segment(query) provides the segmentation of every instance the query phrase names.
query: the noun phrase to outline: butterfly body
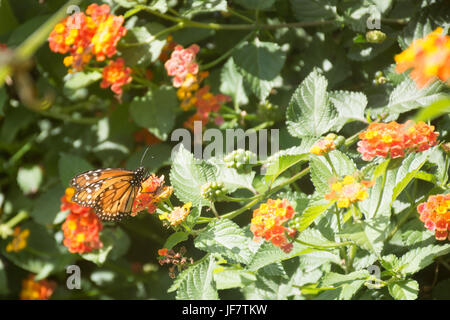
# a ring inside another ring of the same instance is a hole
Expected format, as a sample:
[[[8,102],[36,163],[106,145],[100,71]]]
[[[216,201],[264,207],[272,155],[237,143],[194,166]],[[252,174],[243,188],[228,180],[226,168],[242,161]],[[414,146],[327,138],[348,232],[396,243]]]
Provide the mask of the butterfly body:
[[[103,220],[118,220],[131,213],[134,200],[140,189],[143,181],[147,178],[146,170],[144,167],[140,167],[134,171],[118,168],[109,168],[86,171],[74,177],[70,183],[75,190],[72,200],[79,205],[93,208],[98,216]]]

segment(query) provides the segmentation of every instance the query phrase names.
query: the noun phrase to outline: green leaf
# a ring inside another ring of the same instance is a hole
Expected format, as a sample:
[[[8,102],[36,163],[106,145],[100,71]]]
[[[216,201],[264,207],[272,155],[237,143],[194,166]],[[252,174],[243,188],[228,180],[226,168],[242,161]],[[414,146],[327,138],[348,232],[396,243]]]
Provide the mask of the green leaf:
[[[394,193],[394,188],[399,184],[398,191],[401,188],[403,179],[407,179],[403,182],[405,182],[411,177],[407,177],[408,172],[412,172],[418,168],[422,167],[429,154],[433,151],[431,150],[425,152],[410,154],[405,159],[391,159],[385,175],[385,181],[383,186],[383,176],[379,176],[376,180],[375,185],[369,189],[369,197],[358,204],[364,215],[369,219],[375,215],[390,215],[391,206]]]
[[[161,140],[167,140],[169,134],[173,128],[175,121],[177,110],[178,112],[179,103],[174,89],[170,87],[164,86],[150,92],[145,97],[135,97],[130,105],[130,113],[135,123],[142,127],[146,128],[153,134]]]
[[[64,87],[71,90],[75,90],[79,89],[84,88],[95,82],[99,81],[102,77],[102,73],[98,72],[99,71],[86,72],[82,72],[68,73],[64,80]]]
[[[226,62],[221,71],[221,80],[220,91],[225,94],[231,97],[235,105],[241,106],[242,105],[246,105],[248,102],[248,98],[245,91],[243,83],[243,77],[238,71],[237,67],[234,62],[232,57]]]
[[[303,245],[296,242],[293,243],[293,249],[288,253],[283,252],[280,248],[276,246],[269,242],[264,241],[257,251],[254,255],[251,261],[248,266],[248,271],[256,271],[270,264],[285,260],[287,260],[300,255],[305,254],[312,252],[317,250]]]
[[[364,116],[364,112],[367,105],[367,98],[365,94],[361,92],[338,91],[334,91],[330,93],[330,101],[332,102],[338,113],[339,117],[335,125],[335,131],[339,132],[346,123],[351,121],[355,121],[367,122]]]
[[[21,130],[27,127],[32,123],[35,118],[35,115],[24,107],[20,105],[18,108],[14,108],[7,111],[4,119],[2,119],[2,123],[0,136],[0,140],[4,143],[9,143],[13,142],[20,130]]]
[[[256,172],[252,171],[245,173],[240,173],[234,168],[227,168],[223,161],[215,158],[212,158],[207,161],[207,163],[212,163],[216,168],[216,180],[221,182],[224,184],[224,188],[230,193],[231,193],[238,189],[243,188],[253,191],[254,189],[252,185]]]
[[[397,300],[416,300],[419,292],[419,285],[417,281],[412,279],[408,279],[406,280],[402,280],[397,282],[391,283],[388,284],[389,293]]]
[[[327,273],[320,281],[320,287],[326,288],[329,287],[336,287],[336,290],[326,291],[317,297],[319,299],[331,299],[348,300],[352,298],[356,293],[363,285],[369,275],[368,270],[360,270],[362,271],[357,271],[347,274],[342,274],[331,272]]]
[[[406,187],[411,181],[413,179],[417,176],[419,171],[425,163],[428,160],[422,160],[424,161],[420,164],[413,170],[409,172],[397,183],[393,189],[392,195],[392,199],[390,205],[390,207],[400,194]]]
[[[311,179],[316,189],[319,194],[324,194],[330,192],[330,179],[336,176],[333,172],[330,165],[324,156],[320,156],[312,154],[309,155],[310,161],[311,175]],[[337,177],[343,177],[349,175],[353,175],[356,170],[356,167],[352,160],[345,154],[337,150],[334,150],[328,153],[331,163],[336,171]]]
[[[305,21],[326,20],[335,18],[336,14],[336,1],[332,0],[290,0],[293,12],[298,21]]]
[[[35,200],[33,209],[30,214],[36,222],[42,225],[49,225],[53,223],[56,217],[60,211],[60,206],[61,202],[60,199],[64,194],[64,190],[58,183],[58,185],[50,189]]]
[[[84,159],[80,157],[70,154],[65,153],[61,153],[58,162],[58,167],[60,179],[63,186],[69,186],[70,180],[75,176],[85,171],[94,169],[92,165]]]
[[[437,101],[436,101],[425,107],[420,109],[418,113],[416,114],[415,119],[416,122],[423,121],[430,121],[442,115],[450,113],[450,99],[447,94],[447,96]]]
[[[194,159],[193,155],[189,152],[181,145],[180,149],[175,153],[170,173],[170,181],[174,189],[175,194],[182,202],[192,202],[194,206],[200,205],[209,206],[209,201],[205,200],[201,195],[202,186],[208,182],[215,181],[216,172],[217,170],[215,166],[204,161],[200,160]]]
[[[298,147],[293,147],[286,150],[281,151],[270,157],[267,161],[265,175],[265,181],[270,185],[274,182],[277,177],[289,168],[295,165],[308,160],[308,153],[300,152]]]
[[[411,275],[423,269],[429,265],[432,264],[435,258],[444,255],[448,254],[450,251],[450,244],[445,244],[439,245],[431,244],[424,247],[420,247],[410,250],[399,259],[399,265],[403,267],[400,271],[405,275]]]
[[[247,9],[254,10],[262,10],[270,8],[275,2],[275,0],[234,0],[234,2],[239,4]]]
[[[317,70],[313,70],[308,76],[300,85],[293,95],[289,104],[286,117],[288,129],[290,134],[295,137],[313,136],[318,137],[329,131],[334,125],[336,113],[334,108],[330,103],[327,92],[327,79],[323,76],[319,74]]]
[[[43,172],[40,166],[36,165],[28,168],[24,167],[19,168],[17,175],[17,182],[19,186],[25,195],[32,194],[36,193],[38,191],[43,179]]]
[[[90,261],[100,266],[105,262],[107,258],[114,260],[122,256],[127,252],[130,245],[130,240],[128,236],[122,229],[118,227],[114,229],[105,229],[101,232],[100,239],[103,244],[102,248],[89,253],[85,253],[81,254],[82,258],[86,260]]]
[[[170,235],[167,239],[163,247],[164,248],[171,249],[179,243],[187,240],[189,235],[189,233],[179,231],[181,232],[176,232]]]
[[[390,95],[388,104],[385,109],[392,113],[403,113],[415,109],[427,106],[446,97],[446,95],[441,92],[444,86],[441,82],[437,81],[421,89],[418,88],[416,83],[411,78],[407,78],[397,86]]]
[[[383,248],[385,238],[386,238],[390,221],[389,217],[383,216],[378,216],[372,219],[352,224],[347,226],[340,235],[342,237],[352,241],[362,248],[374,254],[379,257]]]
[[[300,217],[300,220],[298,230],[300,233],[304,230],[314,222],[318,217],[329,209],[333,205],[335,201],[330,201],[323,199],[314,200],[309,203],[307,208],[305,209]]]
[[[218,295],[213,275],[213,271],[216,265],[213,255],[208,255],[202,262],[187,269],[177,291],[176,300],[218,300]]]
[[[200,233],[194,240],[194,245],[199,249],[212,253],[219,254],[236,262],[248,264],[252,256],[252,253],[249,248],[249,243],[250,239],[246,237],[242,229],[232,221],[228,219],[221,219],[209,223],[205,230]]]
[[[6,103],[9,97],[7,91],[6,92],[6,87],[1,87],[0,90],[0,116],[2,116],[2,118],[5,114],[4,112],[6,104]]]
[[[166,43],[166,38],[155,38],[154,36],[166,28],[158,23],[152,22],[142,26],[137,26],[128,30],[123,42],[124,41],[132,46],[121,46],[120,48],[122,55],[128,66],[136,66],[145,67],[158,59],[161,53],[162,49]],[[138,43],[142,45],[134,45]]]
[[[233,59],[235,63],[239,68],[239,72],[243,75],[245,80],[250,86],[255,95],[262,101],[269,95],[270,91],[276,84],[276,79],[279,75],[285,63],[286,55],[284,51],[280,48],[278,44],[270,42],[262,42],[256,39],[251,43],[248,42],[236,49],[233,53]]]
[[[223,269],[217,268],[219,269],[214,270],[214,280],[216,284],[218,290],[222,290],[234,288],[243,288],[247,286],[256,280],[256,276],[252,273],[244,270],[228,269]]]

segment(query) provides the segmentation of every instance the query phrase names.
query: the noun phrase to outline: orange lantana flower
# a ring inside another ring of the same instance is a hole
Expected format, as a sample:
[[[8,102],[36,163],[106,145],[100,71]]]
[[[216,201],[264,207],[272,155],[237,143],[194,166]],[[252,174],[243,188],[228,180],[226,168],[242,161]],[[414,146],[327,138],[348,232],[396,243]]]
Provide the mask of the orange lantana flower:
[[[418,205],[417,209],[420,215],[420,220],[425,223],[425,227],[430,230],[435,232],[435,238],[438,240],[444,240],[448,238],[450,241],[450,194],[443,195],[435,195],[429,196],[428,200]]]
[[[142,187],[139,193],[135,198],[132,208],[131,216],[135,216],[141,211],[146,210],[150,213],[154,213],[156,211],[158,203],[159,202],[170,197],[173,191],[173,187],[168,186],[164,186],[164,176],[158,177],[153,174],[146,180],[142,183]]]
[[[103,79],[100,85],[102,89],[111,86],[112,91],[118,95],[118,97],[121,97],[123,91],[122,86],[131,82],[132,80],[131,73],[131,69],[125,66],[125,61],[121,58],[119,58],[114,61],[110,61],[109,65],[104,68],[102,73]]]
[[[334,140],[335,135],[333,134],[329,134],[324,138],[320,140],[313,145],[310,150],[310,154],[311,153],[318,155],[323,155],[335,149],[336,147]]]
[[[28,278],[22,281],[22,289],[20,293],[20,300],[48,300],[51,296],[53,292],[56,287],[56,283],[53,281],[45,280],[35,281],[34,278],[35,276],[31,273]]]
[[[406,152],[422,152],[437,144],[438,133],[434,132],[434,126],[429,126],[422,121],[416,124],[412,121],[408,121],[404,124],[400,124],[394,121],[387,123],[371,123],[367,129],[359,134],[360,139],[357,150],[362,154],[362,159],[368,161],[372,160],[375,156],[380,156],[385,158],[389,156],[392,158],[404,157]]]
[[[100,240],[100,232],[102,229],[102,223],[92,208],[79,206],[79,205],[71,201],[74,192],[74,188],[67,188],[66,193],[61,199],[62,203],[61,206],[61,210],[71,210],[62,226],[62,229],[64,233],[64,245],[68,248],[71,253],[81,253],[90,252],[93,250],[102,248],[103,244]]]
[[[254,241],[260,241],[261,238],[271,242],[276,246],[280,247],[286,253],[291,251],[293,246],[286,237],[286,232],[292,237],[296,231],[283,226],[284,223],[293,217],[294,211],[292,207],[287,199],[276,199],[278,200],[269,199],[266,203],[261,204],[258,209],[254,210],[252,219],[250,229],[254,235]]]
[[[420,88],[425,86],[435,79],[439,78],[441,80],[450,84],[450,37],[443,33],[443,28],[439,27],[424,38],[413,41],[407,49],[394,57],[397,64],[396,70],[399,74],[409,69],[412,69],[411,76]]]
[[[358,201],[362,201],[367,198],[368,194],[367,189],[374,185],[374,181],[368,181],[364,180],[358,181],[355,177],[351,176],[346,176],[341,180],[337,180],[331,181],[330,186],[331,191],[323,197],[327,200],[336,200],[338,208],[348,208],[350,204]]]
[[[18,252],[24,249],[27,245],[27,238],[29,237],[30,233],[29,229],[24,229],[22,232],[21,229],[18,225],[14,230],[13,236],[13,240],[9,243],[7,244],[6,249],[7,252]]]

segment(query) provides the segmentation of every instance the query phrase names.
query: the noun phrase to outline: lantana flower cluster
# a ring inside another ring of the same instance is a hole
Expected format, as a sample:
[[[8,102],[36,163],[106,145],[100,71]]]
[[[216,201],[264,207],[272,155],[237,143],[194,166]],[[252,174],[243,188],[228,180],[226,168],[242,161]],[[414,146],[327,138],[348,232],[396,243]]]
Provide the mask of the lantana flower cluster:
[[[100,239],[100,232],[103,227],[100,220],[92,208],[80,206],[71,200],[74,194],[74,188],[67,188],[65,194],[61,199],[61,211],[70,210],[62,227],[64,234],[64,244],[71,253],[83,253],[102,248],[103,244]]]
[[[425,223],[425,227],[430,230],[435,232],[435,238],[438,240],[445,240],[448,238],[450,241],[450,194],[446,194],[444,195],[432,195],[424,202],[418,205],[417,209],[420,215],[420,220]]]
[[[367,129],[359,134],[360,139],[357,150],[362,154],[362,159],[368,161],[372,160],[376,156],[395,158],[404,157],[407,152],[422,152],[437,144],[437,138],[440,133],[434,132],[434,126],[429,126],[422,121],[415,123],[410,120],[403,124],[400,124],[394,121],[387,123],[371,123]]]
[[[396,66],[396,70],[399,74],[407,70],[412,69],[410,76],[416,81],[419,88],[421,88],[438,78],[441,80],[450,84],[450,36],[446,35],[441,27],[437,27],[434,31],[423,38],[414,40],[408,48],[395,56]]]
[[[176,45],[169,59],[165,63],[165,67],[169,76],[173,76],[173,85],[177,89],[177,97],[181,102],[180,106],[185,111],[196,108],[196,113],[189,118],[183,125],[192,130],[194,121],[201,121],[204,126],[209,120],[209,116],[211,112],[217,112],[220,108],[222,104],[231,100],[228,96],[221,94],[216,95],[210,92],[210,87],[206,85],[200,89],[200,83],[210,74],[207,72],[199,72],[199,66],[195,59],[197,54],[200,49],[198,45],[194,44],[187,48],[184,48],[180,45]],[[217,116],[215,119],[216,124],[221,124],[223,121],[223,117]]]
[[[48,300],[53,293],[56,287],[56,282],[44,279],[39,281],[34,280],[35,276],[31,273],[27,278],[22,281],[22,288],[20,294],[20,300]]]
[[[159,177],[152,175],[142,183],[140,192],[135,198],[133,203],[131,216],[136,216],[140,211],[146,210],[150,213],[154,213],[156,210],[159,202],[170,197],[173,192],[173,187],[169,186],[164,186],[164,176]]]
[[[321,139],[313,145],[310,149],[310,153],[312,153],[320,156],[325,154],[336,148],[336,146],[334,142],[334,139],[336,135],[332,134],[328,134],[325,138]]]
[[[262,237],[267,241],[271,242],[276,246],[280,247],[283,251],[287,253],[291,251],[293,247],[292,243],[287,240],[286,233],[292,238],[296,233],[296,230],[284,226],[282,225],[294,216],[294,210],[287,199],[269,199],[266,203],[261,204],[258,209],[254,210],[252,219],[250,229],[254,235],[254,241],[260,241]]]
[[[105,61],[106,58],[112,58],[117,52],[116,46],[119,40],[126,34],[127,30],[123,25],[124,21],[124,17],[110,14],[110,7],[105,4],[99,6],[95,3],[88,6],[86,13],[80,12],[67,17],[55,26],[49,37],[49,46],[52,51],[63,54],[69,53],[70,55],[65,57],[64,64],[68,67],[70,67],[69,72],[75,72],[83,70],[84,66],[90,62],[93,57],[98,61]],[[125,66],[124,60],[120,58],[114,61],[110,61],[108,66],[103,69],[103,81],[100,87],[105,88],[111,86],[111,90],[120,98],[123,85],[129,83],[132,79],[130,75],[131,69]]]
[[[184,256],[187,251],[185,247],[181,247],[177,253],[172,249],[163,248],[158,250],[158,255],[159,255],[158,259],[161,266],[165,264],[169,264],[173,265],[169,267],[169,276],[173,279],[176,277],[175,272],[175,268],[177,268],[179,272],[186,268],[191,264],[195,263],[192,257],[188,258]]]
[[[330,186],[331,191],[324,196],[327,201],[335,200],[338,208],[347,208],[353,203],[360,201],[362,201],[368,197],[368,188],[372,187],[375,181],[359,180],[353,176],[345,176],[344,179],[331,181]]]
[[[186,220],[186,218],[189,214],[192,206],[192,202],[188,202],[181,207],[175,207],[170,214],[168,213],[164,213],[158,216],[162,220],[167,220],[168,222],[171,226],[175,226]]]
[[[11,242],[7,244],[6,249],[7,252],[18,252],[24,249],[27,245],[27,238],[29,237],[30,233],[29,229],[25,229],[21,231],[21,228],[18,226],[14,228],[13,238]]]

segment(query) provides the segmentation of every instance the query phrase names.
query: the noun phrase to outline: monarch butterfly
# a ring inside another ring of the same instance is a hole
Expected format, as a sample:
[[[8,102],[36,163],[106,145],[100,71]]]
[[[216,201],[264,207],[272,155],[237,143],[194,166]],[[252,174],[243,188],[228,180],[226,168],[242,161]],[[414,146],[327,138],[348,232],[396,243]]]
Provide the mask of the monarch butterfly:
[[[140,189],[142,182],[146,180],[149,176],[146,169],[141,166],[134,171],[120,168],[107,168],[87,171],[79,174],[72,179],[70,185],[76,190],[71,200],[79,205],[87,207],[92,207],[98,216],[103,220],[119,220],[131,213],[134,200]],[[148,149],[148,147],[141,160],[141,165],[144,157]]]

